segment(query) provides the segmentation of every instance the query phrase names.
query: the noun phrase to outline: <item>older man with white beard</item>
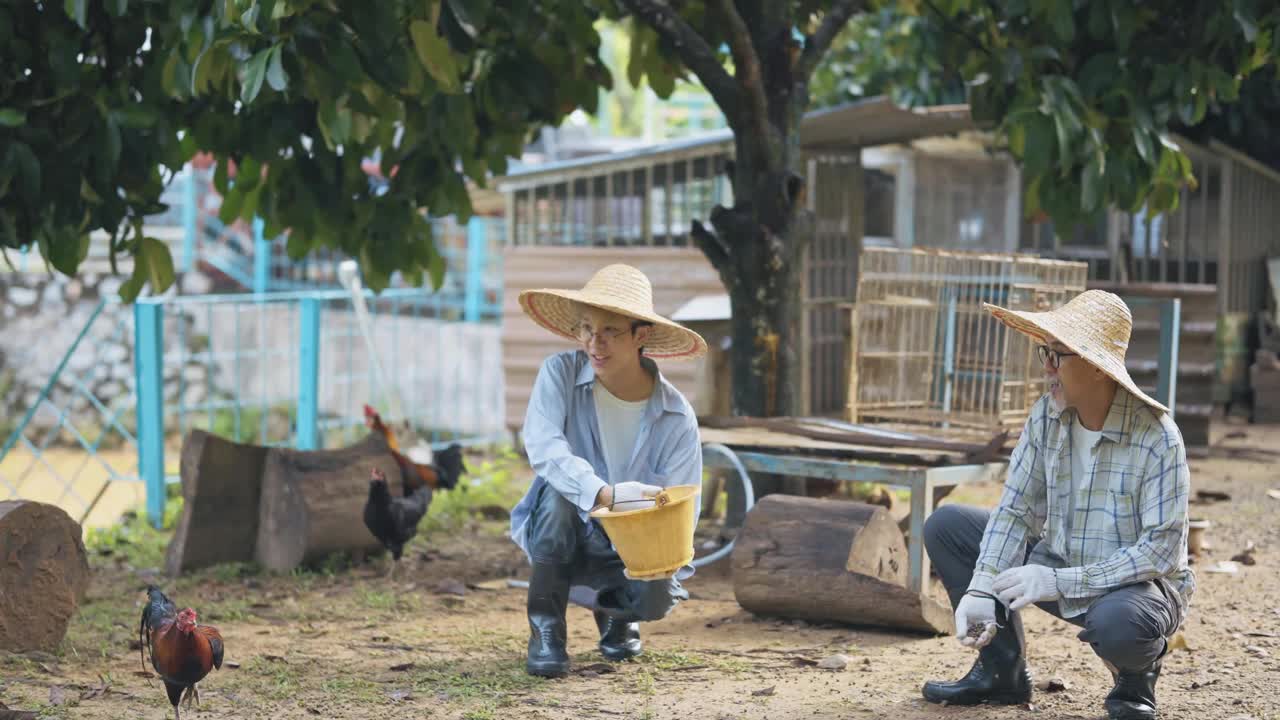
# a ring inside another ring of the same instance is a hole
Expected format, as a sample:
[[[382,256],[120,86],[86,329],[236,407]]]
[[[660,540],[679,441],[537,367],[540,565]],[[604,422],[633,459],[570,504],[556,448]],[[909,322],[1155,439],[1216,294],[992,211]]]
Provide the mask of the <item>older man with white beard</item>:
[[[1111,720],[1148,720],[1156,715],[1155,687],[1169,639],[1182,623],[1196,583],[1186,553],[1189,474],[1182,437],[1167,409],[1136,387],[1124,364],[1132,323],[1130,310],[1117,295],[1092,289],[1050,312],[1018,312],[986,305],[997,319],[1036,342],[1050,390],[1032,409],[1012,458],[1003,497],[995,511],[956,505],[943,506],[929,518],[925,528],[926,549],[952,599],[959,642],[980,652],[970,672],[957,682],[926,682],[922,694],[931,702],[959,705],[986,703],[1022,704],[1031,701],[1032,685],[1024,654],[1024,637],[1019,611],[1031,603],[1082,628],[1077,637],[1091,646],[1113,675],[1114,685],[1104,703]]]

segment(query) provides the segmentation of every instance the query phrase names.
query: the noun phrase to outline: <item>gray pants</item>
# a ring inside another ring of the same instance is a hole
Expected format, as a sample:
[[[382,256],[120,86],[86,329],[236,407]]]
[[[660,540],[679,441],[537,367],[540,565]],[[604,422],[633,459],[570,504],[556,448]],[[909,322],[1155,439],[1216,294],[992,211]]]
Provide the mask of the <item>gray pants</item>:
[[[548,485],[544,485],[530,513],[528,544],[531,558],[535,563],[568,564],[572,566],[569,600],[584,607],[602,612],[627,622],[662,620],[679,602],[690,597],[676,579],[648,581],[630,580],[623,574],[624,566],[621,559],[613,549],[605,532],[595,520],[582,521],[576,507]]]
[[[1097,599],[1083,615],[1063,619],[1082,628],[1077,637],[1090,645],[1100,658],[1121,670],[1142,670],[1164,654],[1167,638],[1176,631],[1181,622],[1179,604],[1168,595],[1163,584],[1147,581],[1118,588]],[[924,539],[927,553],[947,590],[954,608],[967,589],[977,561],[981,541],[990,513],[980,508],[948,504],[937,509],[925,522]],[[1043,610],[1061,618],[1058,602],[1036,604]]]

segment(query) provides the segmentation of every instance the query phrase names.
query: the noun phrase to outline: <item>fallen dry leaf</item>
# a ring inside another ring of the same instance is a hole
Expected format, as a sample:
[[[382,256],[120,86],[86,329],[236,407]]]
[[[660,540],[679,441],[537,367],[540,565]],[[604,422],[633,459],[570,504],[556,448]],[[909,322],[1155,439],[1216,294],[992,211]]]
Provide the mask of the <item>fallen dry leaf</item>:
[[[1246,651],[1258,657],[1267,657],[1271,654],[1267,650],[1259,646],[1251,645],[1245,648]]]
[[[1267,496],[1273,499],[1280,500],[1280,489],[1268,489],[1266,492]]]
[[[1202,502],[1231,501],[1231,494],[1222,491],[1206,490],[1197,490],[1196,495],[1197,499]]]
[[[239,662],[229,661],[224,664],[228,669],[238,669],[242,666]]]
[[[1060,677],[1054,676],[1036,682],[1036,688],[1043,692],[1058,692],[1068,690],[1072,686]]]
[[[1205,572],[1219,574],[1236,574],[1239,569],[1239,564],[1234,561],[1221,561],[1205,569]]]
[[[508,589],[508,583],[506,578],[488,580],[467,586],[479,590],[492,590],[492,591]]]
[[[406,690],[395,690],[387,693],[387,697],[393,701],[398,701],[396,702],[407,700],[413,698],[410,692]]]
[[[463,583],[453,578],[445,578],[433,588],[433,592],[440,594],[460,596],[465,596],[467,593],[467,588]]]
[[[288,664],[288,661],[284,657],[276,655],[264,655],[262,659],[272,662],[278,662]]]
[[[595,673],[596,675],[612,673],[616,672],[616,668],[612,665],[607,663],[595,663],[581,667],[578,671],[580,673]]]
[[[835,654],[822,659],[817,663],[817,667],[821,669],[834,670],[844,670],[848,665],[850,660],[848,656],[841,654]]]
[[[49,688],[49,704],[53,706],[63,706],[66,702],[66,695],[65,690],[60,686],[54,685]]]
[[[405,672],[412,669],[416,667],[416,663],[412,662],[407,662],[409,663],[400,664],[392,666],[388,669],[393,672]]]
[[[1212,678],[1202,682],[1194,681],[1190,687],[1194,690],[1199,689],[1213,685],[1218,682],[1218,678]]]
[[[773,696],[775,693],[776,686],[769,686],[769,687],[757,690],[752,692],[752,696],[762,697],[767,696]]]
[[[81,701],[91,700],[105,695],[110,692],[110,683],[100,676],[99,677],[100,683],[96,686],[85,690],[81,692],[79,697]]]

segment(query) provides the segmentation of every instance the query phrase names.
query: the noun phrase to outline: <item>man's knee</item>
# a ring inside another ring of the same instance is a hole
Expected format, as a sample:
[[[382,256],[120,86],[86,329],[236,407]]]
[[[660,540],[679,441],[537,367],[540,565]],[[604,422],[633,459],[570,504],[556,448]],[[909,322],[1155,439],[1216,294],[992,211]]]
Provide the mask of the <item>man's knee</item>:
[[[937,557],[944,544],[954,539],[958,529],[962,527],[967,520],[963,509],[956,505],[945,505],[936,509],[925,521],[923,531],[925,547],[931,558]]]
[[[559,493],[548,487],[544,487],[540,494],[537,505],[532,511],[529,536],[529,552],[534,562],[564,563],[572,560],[576,551],[578,536],[578,527],[581,523],[576,507]]]
[[[1120,596],[1113,597],[1114,593],[1100,599],[1087,613],[1084,630],[1079,634],[1080,639],[1089,643],[1097,655],[1105,661],[1122,670],[1139,670],[1147,667],[1161,656],[1165,648],[1165,639],[1158,623],[1151,615],[1150,609],[1128,597]]]
[[[632,606],[631,610],[637,622],[648,622],[660,620],[666,617],[682,599],[687,598],[687,593],[676,583],[672,581],[648,581],[639,583],[638,591],[633,594]]]

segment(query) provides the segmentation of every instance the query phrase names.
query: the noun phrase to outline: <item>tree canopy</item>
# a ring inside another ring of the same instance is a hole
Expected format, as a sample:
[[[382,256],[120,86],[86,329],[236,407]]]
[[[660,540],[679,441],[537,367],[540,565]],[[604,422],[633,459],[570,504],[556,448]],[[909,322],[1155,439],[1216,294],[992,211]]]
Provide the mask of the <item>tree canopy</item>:
[[[423,214],[470,216],[466,179],[482,184],[490,173],[504,173],[508,157],[519,155],[531,128],[557,124],[576,108],[594,109],[599,89],[612,81],[599,59],[594,11],[577,0],[496,3],[480,0],[337,2],[266,0],[0,0],[0,249],[36,244],[55,269],[71,275],[88,251],[89,232],[100,228],[111,235],[111,254],[132,253],[136,268],[121,294],[134,297],[148,281],[154,293],[173,282],[173,264],[166,246],[143,235],[143,218],[163,209],[158,200],[166,180],[199,150],[216,156],[215,186],[223,196],[221,219],[264,217],[270,237],[289,228],[289,253],[297,259],[316,246],[334,247],[360,259],[367,285],[381,289],[397,269],[418,285],[427,275],[438,287],[445,269]],[[391,181],[384,191],[372,189],[360,162],[375,156]]]
[[[1194,182],[1189,161],[1170,137],[1175,132],[1194,138],[1216,137],[1273,163],[1279,159],[1268,114],[1280,105],[1280,66],[1276,66],[1280,8],[1253,0],[1093,0],[1086,2],[1067,0],[906,0],[886,4],[851,24],[833,51],[814,98],[827,104],[867,92],[890,92],[901,102],[914,105],[968,99],[974,118],[992,128],[1022,164],[1029,213],[1043,212],[1065,228],[1111,205],[1130,211],[1159,212],[1175,208],[1183,185]]]

